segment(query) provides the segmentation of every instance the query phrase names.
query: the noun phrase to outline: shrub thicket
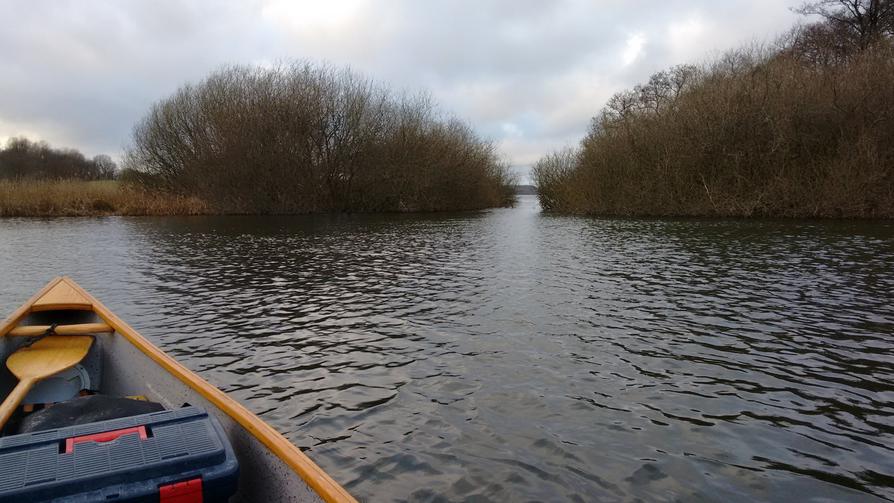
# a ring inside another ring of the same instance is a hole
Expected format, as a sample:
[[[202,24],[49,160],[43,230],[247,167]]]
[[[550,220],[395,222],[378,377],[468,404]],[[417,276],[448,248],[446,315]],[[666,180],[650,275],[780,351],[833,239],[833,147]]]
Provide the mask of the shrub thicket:
[[[826,22],[795,30],[775,49],[742,49],[700,66],[683,65],[653,75],[648,82],[614,96],[595,119],[578,150],[545,156],[533,169],[542,205],[547,210],[593,214],[634,215],[805,216],[894,217],[894,47],[884,29],[875,38],[855,36],[839,24]]]
[[[324,211],[429,211],[482,208],[509,204],[512,200],[512,184],[507,167],[498,159],[494,145],[479,138],[464,122],[442,119],[429,99],[422,97],[396,97],[382,87],[350,71],[304,64],[271,68],[231,67],[217,71],[199,84],[185,86],[169,98],[157,103],[134,130],[133,144],[126,154],[127,175],[145,186],[201,198],[225,213],[298,213]]]

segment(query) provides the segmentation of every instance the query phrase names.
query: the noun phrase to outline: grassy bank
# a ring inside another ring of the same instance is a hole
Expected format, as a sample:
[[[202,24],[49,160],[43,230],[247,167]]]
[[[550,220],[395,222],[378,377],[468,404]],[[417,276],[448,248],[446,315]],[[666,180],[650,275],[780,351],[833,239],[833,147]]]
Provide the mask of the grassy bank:
[[[802,51],[795,42],[773,49],[742,49],[702,66],[681,66],[654,75],[648,82],[613,97],[597,117],[578,148],[548,155],[535,166],[534,175],[544,209],[578,214],[656,216],[734,216],[894,218],[894,47],[885,39],[870,48],[841,56]]]
[[[209,207],[197,198],[176,196],[149,192],[115,181],[51,180],[24,180],[18,181],[0,180],[0,217],[43,216],[161,215],[191,215],[209,213]]]

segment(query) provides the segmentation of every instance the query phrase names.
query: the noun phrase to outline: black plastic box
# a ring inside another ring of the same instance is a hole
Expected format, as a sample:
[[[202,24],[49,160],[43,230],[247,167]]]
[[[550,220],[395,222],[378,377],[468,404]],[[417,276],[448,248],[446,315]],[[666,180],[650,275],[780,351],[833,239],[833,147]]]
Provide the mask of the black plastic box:
[[[21,502],[57,500],[76,502],[94,502],[225,501],[237,491],[238,461],[218,421],[199,407],[188,406],[183,408],[69,427],[9,436],[0,438],[0,502]]]

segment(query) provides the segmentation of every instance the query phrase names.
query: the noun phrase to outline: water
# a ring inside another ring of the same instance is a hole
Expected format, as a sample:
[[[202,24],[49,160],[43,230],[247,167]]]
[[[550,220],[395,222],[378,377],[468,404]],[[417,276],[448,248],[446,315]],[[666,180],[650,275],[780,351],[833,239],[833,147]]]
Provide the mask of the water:
[[[517,208],[454,215],[255,218],[0,219],[0,309],[10,312],[56,274],[68,274],[157,344],[269,421],[360,498],[375,501],[507,501],[682,500],[687,501],[894,500],[894,225],[885,223],[588,219],[542,215],[533,197],[523,197]]]

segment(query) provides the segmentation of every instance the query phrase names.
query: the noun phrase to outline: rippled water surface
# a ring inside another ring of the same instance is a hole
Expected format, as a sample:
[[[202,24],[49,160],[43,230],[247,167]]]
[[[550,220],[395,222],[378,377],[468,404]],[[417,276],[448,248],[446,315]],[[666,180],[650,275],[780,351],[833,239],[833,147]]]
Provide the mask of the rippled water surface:
[[[6,315],[56,274],[68,274],[175,357],[259,413],[360,498],[372,501],[595,501],[894,500],[894,225],[881,223],[589,219],[542,215],[532,197],[523,197],[517,208],[453,215],[415,216],[38,219],[0,220],[0,307]]]

